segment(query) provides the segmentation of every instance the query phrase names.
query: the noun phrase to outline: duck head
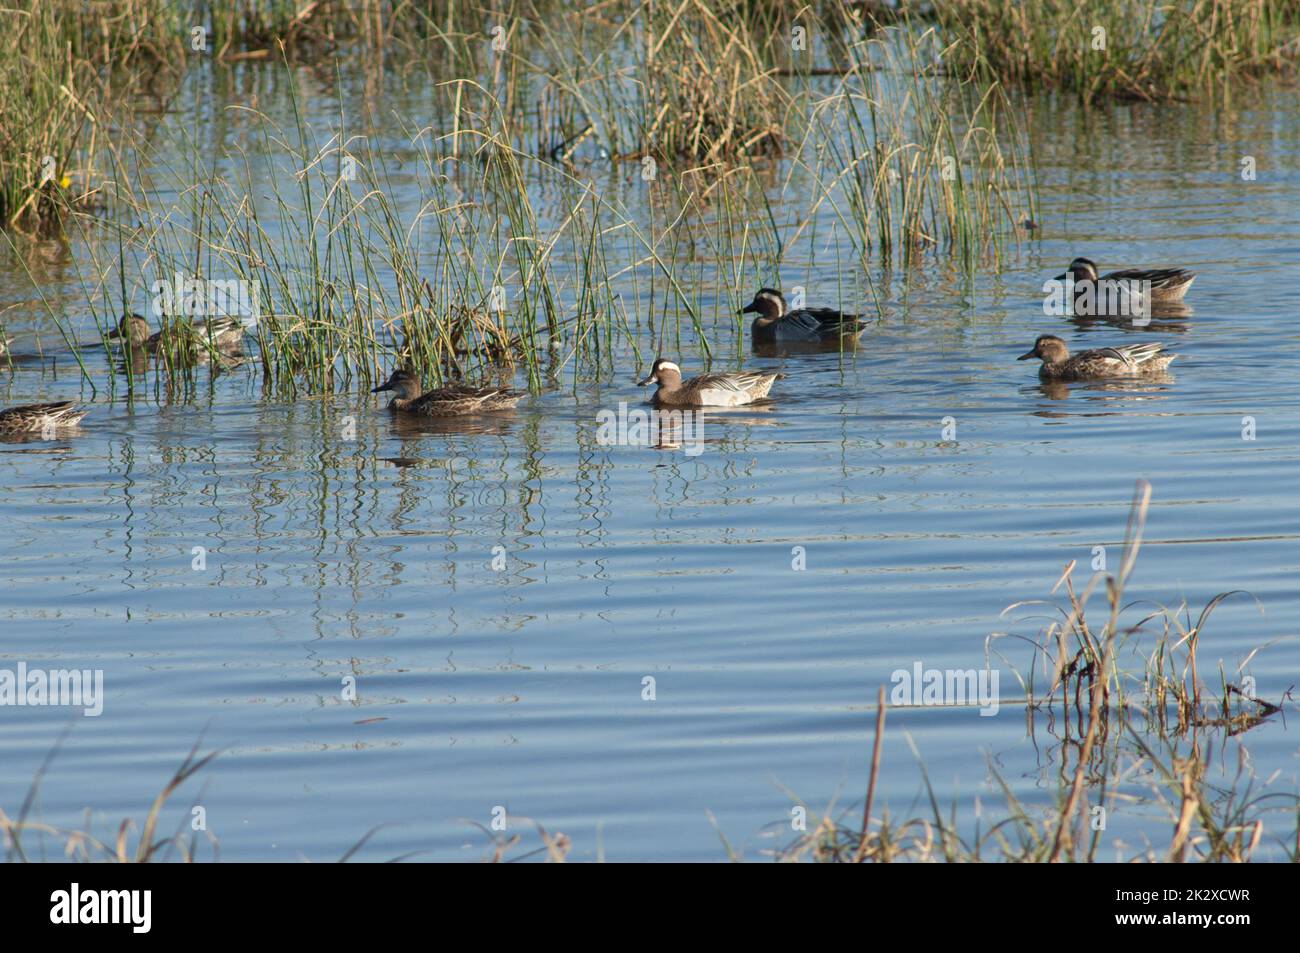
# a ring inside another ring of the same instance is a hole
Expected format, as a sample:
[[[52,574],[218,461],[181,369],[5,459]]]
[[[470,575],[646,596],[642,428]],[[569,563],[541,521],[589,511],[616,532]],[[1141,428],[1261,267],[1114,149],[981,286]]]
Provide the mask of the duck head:
[[[674,362],[661,358],[657,358],[652,367],[650,374],[644,379],[638,382],[639,386],[645,386],[651,383],[656,383],[661,387],[671,389],[681,384],[681,368]]]
[[[371,393],[377,393],[391,391],[395,393],[395,399],[412,400],[420,396],[422,392],[420,380],[412,371],[406,368],[399,368],[394,370],[386,382],[372,389]]]
[[[1065,341],[1057,336],[1046,334],[1038,337],[1032,350],[1018,357],[1017,360],[1028,360],[1036,357],[1046,363],[1053,364],[1060,363],[1068,359],[1069,351]]]
[[[1066,277],[1072,275],[1075,283],[1086,282],[1095,282],[1098,278],[1098,271],[1093,261],[1083,257],[1077,257],[1069,265],[1066,272],[1055,277],[1056,281],[1064,281]]]
[[[778,320],[787,313],[787,304],[781,292],[771,288],[762,288],[755,295],[751,303],[741,310],[740,314],[756,313],[761,316],[756,321],[761,324],[768,324]]]
[[[131,313],[122,317],[117,326],[106,334],[106,338],[113,339],[125,340],[133,344],[142,344],[150,337],[150,329],[147,319],[138,313]]]

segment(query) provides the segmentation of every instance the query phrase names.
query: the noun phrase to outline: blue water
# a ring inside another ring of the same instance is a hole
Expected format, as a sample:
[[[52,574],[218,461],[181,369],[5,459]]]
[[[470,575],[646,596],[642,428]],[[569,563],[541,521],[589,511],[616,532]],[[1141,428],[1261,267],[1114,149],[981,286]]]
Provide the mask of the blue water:
[[[292,401],[265,393],[255,364],[174,398],[151,389],[130,405],[100,353],[86,357],[100,390],[89,394],[19,261],[84,338],[95,336],[78,270],[106,252],[85,239],[0,248],[5,325],[22,360],[0,374],[0,405],[74,396],[94,401],[80,432],[57,440],[0,444],[0,664],[103,669],[106,710],[96,719],[57,707],[0,708],[0,806],[12,817],[60,733],[70,730],[40,786],[36,817],[112,839],[123,817],[140,818],[195,741],[222,754],[170,802],[167,834],[200,803],[222,859],[335,860],[378,824],[358,858],[478,859],[492,852],[485,826],[504,807],[521,855],[541,845],[531,821],[571,837],[573,859],[725,860],[724,840],[748,860],[792,841],[791,805],[856,815],[867,787],[876,691],[899,668],[981,668],[992,641],[1003,701],[995,718],[968,707],[891,710],[877,803],[896,819],[929,814],[923,767],[943,808],[988,825],[1006,807],[995,774],[1030,805],[1053,801],[1064,727],[1040,715],[1027,725],[1019,681],[1054,610],[1011,603],[1046,599],[1069,561],[1082,588],[1099,545],[1116,569],[1136,479],[1154,486],[1144,545],[1127,593],[1133,623],[1159,605],[1197,613],[1219,591],[1247,589],[1217,609],[1200,637],[1200,672],[1212,687],[1247,659],[1260,696],[1278,700],[1300,673],[1296,476],[1300,453],[1299,344],[1292,304],[1300,292],[1300,129],[1295,91],[1267,91],[1230,107],[1119,105],[1081,119],[1071,105],[1043,98],[1025,107],[1042,189],[1041,229],[971,281],[936,257],[904,273],[872,263],[884,303],[879,315],[847,263],[802,242],[789,250],[779,276],[820,304],[850,293],[871,321],[859,353],[754,357],[729,312],[751,287],[718,292],[717,270],[684,269],[679,277],[701,302],[716,370],[742,366],[784,371],[768,406],[706,417],[704,453],[598,444],[596,413],[646,397],[632,382],[646,367],[621,340],[599,380],[570,371],[511,413],[459,424],[396,426],[366,389]],[[1187,315],[1157,333],[1044,316],[1040,286],[1077,254],[1107,267],[1181,265],[1197,271]],[[1180,355],[1165,382],[1045,389],[1018,356],[1046,331],[1078,348],[1161,338]],[[1296,792],[1298,738],[1281,717],[1229,740],[1217,767],[1230,776],[1244,748],[1265,791]],[[1099,856],[1111,860],[1167,843],[1170,820],[1155,806],[1115,807]],[[239,76],[269,88],[261,107],[285,120],[290,109],[271,65],[239,67]],[[1266,814],[1265,852],[1294,833],[1294,815]],[[629,314],[648,312],[646,272],[620,289]],[[688,324],[676,357],[691,373],[706,359]],[[797,221],[807,199],[770,184],[778,213]],[[312,115],[325,121],[338,107],[326,87],[310,88]],[[1159,625],[1132,638],[1129,653],[1151,652]],[[1150,795],[1155,776],[1139,764],[1129,784]],[[1237,159],[1256,156],[1259,178],[1242,181]],[[654,332],[640,325],[639,353],[654,356]],[[220,135],[247,134],[234,118]],[[184,108],[161,131],[174,136]]]

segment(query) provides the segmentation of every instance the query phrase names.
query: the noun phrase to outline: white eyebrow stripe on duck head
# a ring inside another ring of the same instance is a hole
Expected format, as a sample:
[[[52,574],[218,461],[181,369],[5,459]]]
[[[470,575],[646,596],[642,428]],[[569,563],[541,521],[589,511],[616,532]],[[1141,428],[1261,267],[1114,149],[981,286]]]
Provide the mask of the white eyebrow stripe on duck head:
[[[763,291],[757,296],[766,301],[772,302],[776,307],[779,315],[784,313],[785,309],[784,303],[780,295],[767,291]]]
[[[664,361],[659,363],[655,369],[656,372],[669,371],[667,370],[675,371],[679,374],[681,373],[681,369],[676,363],[669,361]]]

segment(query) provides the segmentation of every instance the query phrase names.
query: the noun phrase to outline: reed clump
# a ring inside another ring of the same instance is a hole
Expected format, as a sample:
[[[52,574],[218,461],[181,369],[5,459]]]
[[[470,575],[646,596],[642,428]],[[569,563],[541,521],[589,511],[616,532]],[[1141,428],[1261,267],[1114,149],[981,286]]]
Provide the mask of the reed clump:
[[[289,0],[238,0],[232,3],[181,3],[159,0],[18,0],[0,7],[0,226],[52,227],[69,212],[96,206],[99,183],[94,162],[103,143],[131,126],[132,97],[143,89],[158,92],[160,78],[176,83],[194,58],[262,58],[310,46],[321,51],[334,48],[340,36],[372,35],[378,42],[383,31],[373,25],[394,19],[390,4],[381,0],[320,1],[302,4]]]
[[[688,157],[703,164],[743,156],[778,156],[784,147],[785,113],[791,99],[764,50],[777,32],[741,9],[751,5],[741,2],[705,2],[701,0],[679,0],[675,3],[653,5],[646,25],[645,96],[641,137],[647,152],[666,157]]]
[[[138,828],[133,818],[125,818],[110,839],[96,835],[89,822],[85,828],[64,828],[30,818],[46,774],[66,737],[65,731],[38,770],[16,817],[11,817],[0,807],[0,839],[6,863],[24,863],[54,860],[48,854],[50,840],[60,849],[62,862],[85,863],[194,863],[201,860],[201,847],[206,841],[211,851],[211,861],[220,861],[218,839],[205,827],[192,824],[198,805],[193,803],[174,833],[164,836],[159,830],[163,814],[174,795],[222,754],[219,750],[199,755],[200,741],[194,745],[155,797]],[[555,860],[562,861],[569,847],[564,834],[549,835],[539,826],[543,841]],[[348,862],[381,828],[373,827],[338,858],[338,863]],[[514,842],[498,841],[494,847],[497,861]],[[398,862],[424,852],[416,850],[388,860]]]
[[[100,207],[96,161],[103,144],[131,123],[133,97],[146,88],[158,93],[163,80],[176,81],[182,72],[191,17],[182,5],[160,0],[19,0],[0,9],[0,225],[47,229],[71,212]]]
[[[97,323],[105,331],[138,303],[138,278],[118,275],[114,262],[135,257],[148,262],[143,284],[177,274],[198,280],[218,280],[256,289],[258,313],[249,328],[267,388],[280,393],[327,392],[381,380],[395,362],[409,362],[426,369],[435,381],[492,375],[518,368],[538,382],[554,359],[598,359],[616,325],[609,230],[631,214],[567,172],[513,147],[500,105],[482,87],[474,87],[474,119],[450,134],[427,128],[410,130],[412,147],[405,159],[420,165],[418,201],[398,203],[393,197],[391,153],[372,149],[367,138],[344,131],[322,142],[303,121],[287,129],[259,114],[243,113],[249,136],[267,146],[255,155],[233,154],[227,170],[211,171],[186,164],[154,168],[155,181],[140,186],[131,174],[116,175],[113,205],[124,213],[112,222],[86,216],[76,221],[97,264],[88,292]],[[543,180],[564,211],[559,220],[547,219],[538,209],[537,182]],[[148,157],[128,148],[114,152],[114,166],[123,170],[139,167]],[[188,370],[185,360],[156,363],[164,376]],[[163,182],[184,200],[159,200],[157,183]],[[433,255],[422,258],[419,234],[433,242]]]
[[[1028,5],[1012,0],[971,0],[961,3],[936,3],[935,11],[946,37],[954,43],[949,67],[981,78],[1038,89],[1059,89],[1076,93],[1084,102],[1109,97],[1155,101],[1194,95],[1231,80],[1261,74],[1293,71],[1300,56],[1300,1],[1280,0],[1110,0],[1079,3],[1074,0],[1046,0]]]
[[[1045,803],[1025,804],[993,770],[1007,803],[1006,813],[990,825],[978,818],[973,829],[961,831],[954,811],[945,816],[922,768],[922,779],[932,808],[927,816],[898,819],[873,809],[874,792],[881,769],[881,741],[886,723],[884,691],[880,693],[866,806],[860,819],[851,812],[825,813],[809,831],[775,853],[778,860],[826,862],[946,861],[1091,862],[1099,859],[1107,811],[1137,813],[1168,819],[1169,843],[1149,846],[1121,859],[1155,862],[1248,862],[1268,837],[1291,861],[1300,860],[1300,792],[1259,793],[1245,750],[1237,746],[1238,770],[1230,785],[1214,778],[1214,767],[1224,761],[1232,738],[1281,712],[1281,700],[1265,701],[1242,686],[1250,682],[1220,675],[1218,691],[1211,691],[1198,672],[1197,644],[1213,610],[1234,593],[1216,595],[1192,624],[1184,609],[1152,612],[1134,623],[1124,622],[1124,588],[1138,558],[1151,486],[1140,482],[1133,504],[1119,571],[1094,577],[1082,592],[1075,592],[1068,565],[1055,589],[1065,588],[1066,600],[1034,646],[1034,664],[1023,682],[1031,732],[1035,717],[1047,717],[1053,733],[1059,732],[1058,760]],[[1140,671],[1126,670],[1120,663],[1127,645],[1137,642],[1152,622],[1162,625],[1153,650],[1139,654]],[[1089,621],[1088,603],[1098,588],[1106,594],[1101,624]],[[1040,658],[1047,678],[1046,695],[1036,695],[1033,677]]]
[[[220,752],[215,751],[200,756],[198,744],[191,749],[149,807],[131,845],[135,824],[129,819],[124,819],[110,840],[96,836],[91,829],[69,829],[46,824],[30,817],[45,774],[62,742],[61,738],[39,770],[16,817],[11,817],[0,808],[0,828],[7,862],[24,862],[45,859],[45,838],[52,837],[62,850],[63,860],[73,862],[151,863],[176,859],[186,863],[198,860],[201,838],[185,823],[173,834],[164,836],[159,833],[159,826],[165,807],[174,794],[197,774],[205,769]],[[33,848],[24,844],[24,838],[30,836],[40,841],[40,856],[32,857]]]
[[[843,77],[833,92],[814,103],[812,132],[823,201],[831,204],[864,261],[874,252],[888,261],[909,264],[932,251],[952,255],[971,267],[985,260],[1000,260],[1007,245],[1018,238],[1018,224],[1037,213],[1036,177],[1013,106],[999,84],[983,89],[947,80],[940,71],[951,49],[933,27],[919,27],[906,19],[901,25],[882,28],[843,47]]]
[[[361,115],[326,133],[318,115],[304,116],[296,77],[286,69],[274,110],[231,105],[222,114],[222,128],[238,129],[213,156],[199,134],[167,118],[150,136],[113,135],[92,151],[104,169],[106,216],[84,216],[65,203],[59,220],[89,248],[94,267],[78,268],[95,322],[104,331],[139,304],[140,287],[177,273],[200,280],[240,282],[260,289],[260,314],[250,333],[266,388],[282,395],[329,392],[376,383],[397,360],[423,366],[436,382],[518,370],[536,387],[558,366],[606,367],[622,341],[636,348],[643,318],[661,340],[694,338],[710,354],[712,333],[738,334],[737,296],[778,279],[785,260],[806,252],[831,214],[835,246],[847,234],[863,267],[904,267],[929,254],[955,255],[971,266],[999,259],[1034,206],[1032,169],[1002,91],[951,85],[938,68],[945,51],[934,30],[907,20],[867,33],[861,12],[828,3],[792,12],[777,4],[695,0],[559,11],[541,0],[521,0],[489,17],[476,7],[403,12],[379,23],[407,51],[440,49],[453,54],[433,71],[436,125],[396,118],[404,145],[377,148],[370,137],[394,117]],[[180,354],[151,366],[170,379],[192,376],[194,362]],[[313,30],[362,6],[313,7]],[[278,10],[277,5],[237,24],[246,40]],[[212,41],[221,51],[233,44],[233,20]],[[807,47],[793,55],[794,28],[807,29]],[[701,300],[716,301],[712,328]]]
[[[69,169],[78,161],[78,151],[96,125],[97,84],[92,66],[72,52],[53,6],[33,6],[0,10],[0,225],[9,226],[22,220],[38,222],[50,220],[63,199],[61,194],[73,184]]]

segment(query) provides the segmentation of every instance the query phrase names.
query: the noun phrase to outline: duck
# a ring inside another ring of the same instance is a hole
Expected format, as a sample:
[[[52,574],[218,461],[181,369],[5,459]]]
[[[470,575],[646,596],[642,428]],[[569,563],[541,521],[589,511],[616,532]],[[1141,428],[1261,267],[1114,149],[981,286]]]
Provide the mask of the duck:
[[[0,357],[4,357],[10,353],[9,349],[9,345],[13,343],[14,338],[0,333]]]
[[[1038,372],[1043,379],[1064,381],[1151,375],[1163,372],[1178,355],[1165,353],[1163,344],[1155,342],[1087,350],[1072,356],[1065,341],[1057,336],[1046,334],[1038,337],[1032,350],[1018,357],[1020,361],[1038,358],[1043,362]]]
[[[783,375],[775,373],[747,372],[708,374],[684,380],[678,363],[657,357],[648,376],[637,383],[641,386],[656,382],[658,386],[652,400],[654,407],[732,407],[745,405],[766,398],[774,382]]]
[[[188,329],[191,343],[198,349],[206,350],[210,346],[220,352],[229,353],[239,350],[242,344],[245,329],[241,318],[233,316],[222,316],[209,319]],[[127,341],[132,348],[142,348],[149,353],[156,353],[169,331],[152,332],[147,319],[138,312],[123,316],[116,328],[107,333],[106,338]]]
[[[390,411],[429,417],[443,417],[511,409],[524,397],[524,392],[511,389],[454,384],[424,392],[418,375],[409,369],[397,368],[385,382],[374,388],[371,393],[393,391],[396,395],[387,403]]]
[[[790,311],[782,292],[771,288],[762,288],[755,295],[751,303],[742,309],[741,314],[755,313],[759,315],[750,327],[754,341],[765,343],[784,342],[821,342],[838,338],[857,339],[866,327],[857,314],[847,314],[831,308],[806,308]]]
[[[0,434],[6,435],[36,433],[41,433],[48,430],[74,427],[87,415],[88,409],[80,407],[74,401],[61,401],[20,406],[0,411]]]
[[[1120,282],[1149,282],[1151,304],[1181,302],[1197,275],[1183,268],[1138,269],[1130,268],[1107,273],[1099,277],[1097,267],[1093,261],[1084,257],[1076,257],[1070,264],[1065,272],[1053,280],[1063,281],[1069,276],[1073,276],[1076,297],[1085,293],[1084,283],[1095,284],[1098,280]]]

